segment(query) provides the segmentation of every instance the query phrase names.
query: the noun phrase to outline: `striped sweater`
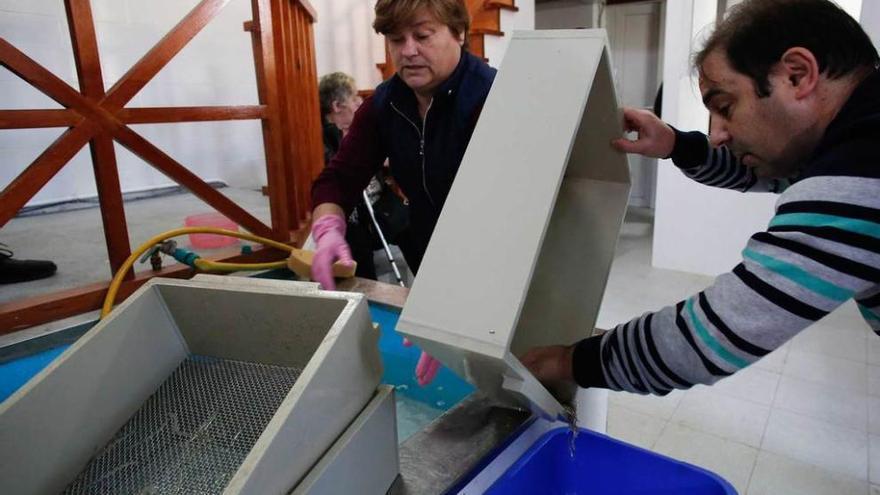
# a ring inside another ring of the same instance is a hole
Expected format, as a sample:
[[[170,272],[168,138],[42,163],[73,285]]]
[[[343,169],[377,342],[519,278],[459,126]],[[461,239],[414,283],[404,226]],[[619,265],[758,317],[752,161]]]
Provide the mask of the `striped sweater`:
[[[796,178],[789,180],[758,179],[749,169],[741,165],[726,147],[711,148],[704,134],[677,132],[672,161],[689,177],[704,184],[747,192],[758,191],[781,193],[774,216],[765,231],[753,234],[742,252],[742,261],[730,272],[719,276],[710,287],[683,301],[654,313],[649,313],[618,326],[603,335],[585,339],[576,345],[574,356],[574,376],[579,385],[662,395],[700,383],[710,384],[752,364],[848,300],[855,299],[864,318],[875,332],[880,334],[880,140],[880,74],[874,73],[857,88],[828,128],[816,150]]]

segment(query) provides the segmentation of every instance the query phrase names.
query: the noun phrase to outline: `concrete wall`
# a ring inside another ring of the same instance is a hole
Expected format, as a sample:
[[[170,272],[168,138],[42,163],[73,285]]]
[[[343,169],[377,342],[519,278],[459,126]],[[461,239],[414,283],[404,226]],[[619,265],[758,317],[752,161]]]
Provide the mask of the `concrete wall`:
[[[250,35],[242,30],[242,22],[251,18],[249,1],[233,0],[214,22],[210,24],[137,95],[128,106],[233,105],[257,104],[257,95]],[[204,179],[224,181],[232,185],[256,188],[266,182],[260,124],[256,121],[199,123],[132,126],[136,131]],[[193,0],[92,0],[105,84],[108,89],[198,2]],[[72,86],[78,88],[63,3],[56,0],[0,0],[0,35]],[[0,187],[4,187],[62,133],[62,129],[0,130],[0,156],[5,157],[0,172]],[[32,201],[30,205],[94,196],[96,192],[89,153],[86,146]],[[4,68],[0,68],[0,109],[61,108]],[[124,191],[142,190],[174,184],[132,154],[117,145],[121,183]]]
[[[668,159],[659,163],[653,253],[653,264],[658,267],[712,275],[723,273],[733,268],[741,258],[740,253],[751,234],[765,229],[773,213],[776,195],[768,194],[745,194],[702,186],[684,177]],[[716,2],[708,0],[667,0],[664,62],[664,119],[680,129],[705,131],[708,123],[708,114],[701,102],[696,78],[689,64],[691,54],[701,46],[701,42],[711,29],[715,19]],[[873,5],[870,10],[873,17],[863,21],[870,31],[877,32],[880,16],[875,2],[865,2]],[[838,1],[853,16],[859,16],[862,7],[861,0]],[[728,7],[739,2],[728,0]]]

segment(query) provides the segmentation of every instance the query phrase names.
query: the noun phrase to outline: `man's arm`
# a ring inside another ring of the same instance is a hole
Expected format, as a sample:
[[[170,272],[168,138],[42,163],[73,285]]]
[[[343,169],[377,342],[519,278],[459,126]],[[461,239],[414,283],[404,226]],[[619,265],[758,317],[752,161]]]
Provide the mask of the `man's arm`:
[[[788,186],[788,181],[757,178],[749,168],[741,164],[728,147],[711,147],[706,135],[698,131],[682,132],[663,122],[651,112],[627,107],[624,111],[624,124],[626,132],[633,131],[638,133],[636,140],[618,139],[612,143],[618,150],[662,159],[671,158],[673,162],[686,176],[705,185],[747,192],[780,192]]]
[[[670,156],[674,164],[688,177],[705,185],[744,192],[781,192],[791,183],[787,180],[758,178],[751,169],[741,164],[737,158],[727,146],[712,147],[706,135],[699,131],[683,132],[669,126],[675,134],[675,146]]]
[[[719,276],[709,288],[677,304],[620,325],[603,335],[586,339],[573,347],[572,374],[578,385],[663,395],[675,388],[684,389],[699,383],[710,384],[753,363],[852,297],[864,303],[866,296],[877,293],[880,282],[880,199],[876,194],[879,179],[859,177],[817,177],[798,182],[783,194],[776,214],[766,231],[753,235],[743,252],[743,260],[730,272]],[[868,307],[861,310],[877,317]]]

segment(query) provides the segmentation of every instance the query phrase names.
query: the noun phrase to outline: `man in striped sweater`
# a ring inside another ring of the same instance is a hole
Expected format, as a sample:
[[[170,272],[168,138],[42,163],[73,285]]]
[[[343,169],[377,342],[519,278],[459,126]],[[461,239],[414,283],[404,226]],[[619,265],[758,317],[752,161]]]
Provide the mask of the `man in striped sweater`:
[[[710,384],[752,364],[848,300],[854,298],[866,321],[880,335],[880,75],[877,51],[857,22],[828,0],[748,0],[738,5],[717,28],[695,59],[703,100],[711,115],[710,135],[675,130],[647,111],[625,109],[626,129],[639,132],[636,141],[618,140],[612,144],[622,151],[656,157],[670,157],[684,174],[704,184],[744,191],[780,192],[775,215],[766,231],[753,234],[743,251],[743,260],[730,272],[719,276],[709,288],[683,301],[618,326],[603,335],[589,338],[574,345],[532,349],[521,360],[545,382],[573,380],[581,386],[662,395],[700,383]]]

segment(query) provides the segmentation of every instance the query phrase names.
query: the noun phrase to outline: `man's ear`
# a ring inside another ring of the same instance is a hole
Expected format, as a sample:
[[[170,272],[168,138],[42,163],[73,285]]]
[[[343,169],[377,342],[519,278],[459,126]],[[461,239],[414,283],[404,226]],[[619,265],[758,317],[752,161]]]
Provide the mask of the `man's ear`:
[[[815,91],[821,76],[816,58],[810,50],[802,47],[794,47],[787,50],[782,56],[777,66],[778,74],[784,77],[787,82],[793,89],[795,97],[799,99],[812,95]]]
[[[339,113],[341,110],[342,105],[338,101],[334,101],[331,103],[331,107],[332,113]]]

